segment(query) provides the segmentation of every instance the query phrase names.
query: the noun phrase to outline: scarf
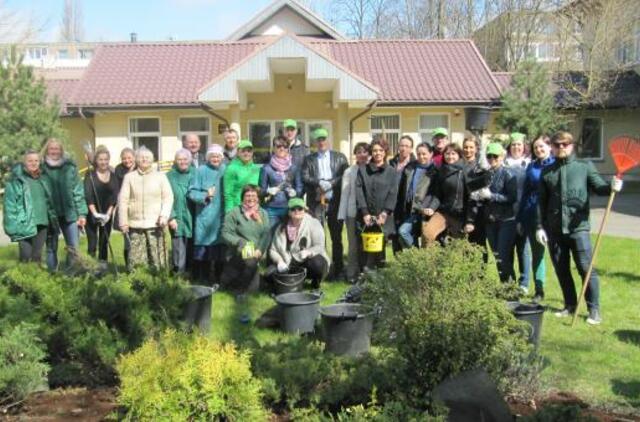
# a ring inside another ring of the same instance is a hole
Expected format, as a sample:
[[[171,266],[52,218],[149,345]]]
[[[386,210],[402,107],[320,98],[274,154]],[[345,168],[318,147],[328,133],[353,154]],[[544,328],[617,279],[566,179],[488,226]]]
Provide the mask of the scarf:
[[[45,157],[45,161],[49,167],[59,167],[63,165],[65,160],[63,159],[65,158],[61,158],[57,160],[54,160],[48,157]]]
[[[292,223],[293,222],[289,221],[286,226],[286,230],[287,238],[289,242],[293,243],[297,237],[299,229],[301,224],[297,225],[292,224]]]
[[[292,162],[291,155],[287,155],[287,157],[283,158],[278,157],[274,154],[273,154],[270,161],[270,164],[277,174],[284,178],[286,172],[291,168]]]
[[[243,203],[242,206],[242,210],[246,218],[250,220],[256,221],[260,223],[262,223],[260,216],[260,209],[259,204],[256,203],[254,206],[248,206]]]
[[[232,160],[236,157],[237,153],[237,148],[235,148],[231,150],[229,150],[225,148],[223,154],[227,157],[230,162]]]

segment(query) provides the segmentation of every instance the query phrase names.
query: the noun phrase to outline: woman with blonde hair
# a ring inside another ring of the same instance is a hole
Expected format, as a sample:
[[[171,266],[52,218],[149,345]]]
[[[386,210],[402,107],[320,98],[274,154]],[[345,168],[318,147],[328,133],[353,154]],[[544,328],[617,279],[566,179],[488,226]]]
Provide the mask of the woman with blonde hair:
[[[41,166],[42,175],[47,179],[54,199],[53,206],[57,219],[56,224],[50,225],[47,237],[47,265],[50,271],[58,270],[58,259],[57,254],[59,233],[62,232],[68,252],[67,257],[67,264],[70,264],[78,253],[79,237],[78,227],[84,228],[88,211],[84,196],[83,186],[80,180],[77,166],[65,153],[62,143],[54,138],[48,138],[43,148],[44,162]]]
[[[130,270],[137,265],[150,265],[158,270],[167,265],[167,254],[164,236],[164,230],[171,214],[174,199],[171,186],[165,174],[157,171],[153,166],[153,153],[145,147],[141,147],[136,152],[136,170],[125,175],[119,196],[119,224],[124,235],[130,237],[131,247],[128,269]]]

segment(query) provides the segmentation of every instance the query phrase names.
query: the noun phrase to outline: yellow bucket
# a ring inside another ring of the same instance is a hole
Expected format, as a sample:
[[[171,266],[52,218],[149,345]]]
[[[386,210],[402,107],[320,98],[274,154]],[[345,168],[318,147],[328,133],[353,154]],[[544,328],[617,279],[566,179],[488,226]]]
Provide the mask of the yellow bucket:
[[[361,234],[364,252],[374,253],[378,252],[382,252],[384,247],[384,236],[382,232],[362,232]]]

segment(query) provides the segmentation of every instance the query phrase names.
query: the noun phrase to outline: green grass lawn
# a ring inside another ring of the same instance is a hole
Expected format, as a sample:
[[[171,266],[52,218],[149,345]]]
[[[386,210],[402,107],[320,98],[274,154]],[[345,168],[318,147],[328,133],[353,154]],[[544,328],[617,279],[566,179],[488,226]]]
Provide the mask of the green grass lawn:
[[[553,311],[562,307],[562,296],[550,263],[547,258],[548,277],[546,291],[547,297],[544,303],[548,308],[544,321],[540,352],[544,358],[546,365],[542,375],[544,392],[567,391],[574,393],[591,404],[611,408],[640,408],[640,241],[605,236],[598,259],[601,283],[601,305],[604,322],[600,326],[592,327],[585,324],[586,310],[583,305],[581,316],[575,328],[571,328],[569,318],[561,319],[554,317]],[[276,331],[241,323],[238,318],[247,306],[253,322],[276,303],[268,294],[257,294],[248,298],[246,305],[239,304],[232,295],[224,292],[215,293],[213,309],[212,336],[223,341],[231,340],[245,347],[249,347],[256,342],[262,344],[275,341],[287,335]],[[344,283],[325,283],[321,286],[324,293],[323,304],[333,303],[349,286]],[[18,253],[14,245],[0,249],[0,267],[7,267],[15,262]],[[122,240],[120,234],[114,234],[112,241],[120,266],[122,264],[121,252]]]

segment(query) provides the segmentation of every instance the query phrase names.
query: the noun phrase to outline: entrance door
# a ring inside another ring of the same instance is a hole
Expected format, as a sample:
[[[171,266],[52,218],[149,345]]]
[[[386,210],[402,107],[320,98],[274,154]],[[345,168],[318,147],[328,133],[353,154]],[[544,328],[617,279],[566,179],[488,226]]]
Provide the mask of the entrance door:
[[[263,164],[269,161],[272,150],[272,140],[277,135],[281,135],[284,133],[283,120],[248,121],[248,127],[249,138],[254,146],[254,162]],[[330,134],[332,134],[332,122],[325,120],[297,120],[298,128],[298,138],[306,145],[311,146],[312,150],[315,149],[311,140],[311,136],[313,131],[321,127],[327,129]]]

